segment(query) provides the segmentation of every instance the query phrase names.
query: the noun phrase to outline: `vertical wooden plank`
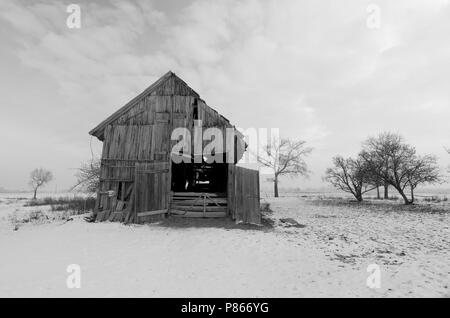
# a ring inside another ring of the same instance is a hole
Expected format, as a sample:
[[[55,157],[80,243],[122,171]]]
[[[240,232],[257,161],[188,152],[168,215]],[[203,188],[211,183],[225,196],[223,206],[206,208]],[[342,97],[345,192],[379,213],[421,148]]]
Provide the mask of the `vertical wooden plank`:
[[[229,215],[234,219],[236,218],[235,211],[235,166],[232,164],[228,164],[229,173],[228,174],[228,204]]]
[[[245,223],[249,223],[249,216],[251,212],[251,204],[252,198],[250,197],[249,186],[249,182],[247,170],[242,170],[242,178],[243,192],[242,190],[243,198],[243,213],[242,218],[244,222]]]
[[[132,213],[132,216],[130,222],[135,222],[137,216],[138,206],[138,198],[139,200],[138,192],[140,191],[139,180],[137,172],[139,165],[137,162],[135,165],[135,172],[134,181],[135,185],[134,192],[134,213]]]
[[[232,212],[231,203],[231,170],[232,168],[230,164],[227,164],[227,214],[230,216],[232,216],[231,210]]]
[[[236,222],[260,224],[261,220],[259,201],[259,171],[247,169],[240,167],[235,167],[234,170],[235,175],[234,180],[235,184],[234,186],[235,190],[234,193],[235,197],[234,202],[235,204],[234,209],[236,216]]]
[[[169,142],[168,144],[167,159],[168,164],[169,172],[165,177],[165,183],[166,183],[165,187],[166,191],[165,195],[166,199],[166,205],[164,205],[168,207],[168,212],[170,215],[170,199],[171,201],[170,195],[171,191],[172,169],[172,155],[171,157],[172,148],[175,143],[176,142]],[[178,127],[175,127],[174,117],[174,113],[176,106],[176,100],[174,96],[172,94],[171,98],[170,111],[170,118],[168,136],[169,140],[171,138],[171,134],[173,130]]]
[[[257,199],[257,208],[259,212],[258,215],[258,224],[261,224],[262,222],[262,218],[260,208],[260,177],[259,170],[256,174],[255,172],[255,177],[257,181],[257,185],[255,188],[255,192]]]
[[[235,196],[236,194],[235,204],[236,222],[241,222],[242,221],[241,212],[242,205],[241,201],[242,193],[240,188],[241,182],[240,173],[241,175],[241,170],[237,167],[236,166],[235,173]]]

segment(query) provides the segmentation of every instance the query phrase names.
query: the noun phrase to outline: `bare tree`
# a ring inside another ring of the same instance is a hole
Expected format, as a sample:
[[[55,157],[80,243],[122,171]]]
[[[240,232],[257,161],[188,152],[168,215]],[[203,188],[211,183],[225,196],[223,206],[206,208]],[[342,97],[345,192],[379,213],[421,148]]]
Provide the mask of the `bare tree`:
[[[417,156],[415,148],[405,143],[403,139],[400,135],[391,133],[383,133],[376,137],[369,138],[363,145],[363,150],[360,155],[364,159],[372,173],[386,184],[390,185],[397,190],[404,200],[405,204],[412,204],[414,201],[414,197],[408,198],[405,193],[405,189],[412,186],[412,194],[417,185],[423,183],[430,183],[437,182],[433,176],[436,170],[435,164],[430,160],[431,156],[419,157]],[[430,173],[427,177],[423,175]],[[428,164],[427,168],[424,167]]]
[[[436,157],[429,155],[419,156],[411,160],[410,168],[408,169],[407,176],[410,189],[411,204],[415,201],[414,192],[418,185],[426,183],[432,184],[437,183],[441,181],[440,172]]]
[[[42,186],[48,183],[52,180],[53,176],[51,172],[42,168],[38,168],[40,169],[35,169],[31,172],[30,177],[30,184],[33,188],[34,192],[33,200],[36,200],[37,192],[38,189]]]
[[[100,178],[101,161],[99,159],[95,159],[88,163],[84,163],[78,170],[76,174],[77,182],[72,188],[71,190],[78,189],[88,192],[96,192],[99,186]]]
[[[287,139],[281,139],[273,138],[270,144],[269,144],[264,148],[263,155],[258,155],[258,161],[262,164],[272,169],[274,173],[273,183],[274,181],[274,196],[279,197],[278,187],[279,177],[284,175],[299,176],[304,176],[308,175],[307,163],[303,159],[312,152],[312,148],[306,147],[306,141],[298,141]]]
[[[358,202],[363,202],[363,194],[364,194],[377,188],[378,184],[373,184],[372,174],[368,166],[360,156],[356,159],[349,158],[345,159],[340,156],[336,156],[333,160],[334,167],[327,169],[325,178],[323,178],[335,187],[345,192],[350,193],[355,197]]]

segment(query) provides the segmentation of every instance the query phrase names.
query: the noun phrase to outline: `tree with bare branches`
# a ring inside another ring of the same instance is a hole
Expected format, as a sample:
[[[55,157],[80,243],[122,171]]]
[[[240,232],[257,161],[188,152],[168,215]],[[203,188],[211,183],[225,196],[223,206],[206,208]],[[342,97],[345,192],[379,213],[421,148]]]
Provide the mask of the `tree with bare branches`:
[[[376,137],[372,137],[366,140],[363,145],[363,150],[360,155],[364,159],[370,170],[377,177],[397,190],[402,197],[406,205],[414,203],[414,190],[419,184],[428,183],[434,183],[439,181],[439,170],[433,156],[427,156],[421,157],[416,154],[415,148],[405,143],[401,135],[390,133],[383,133]],[[411,190],[411,198],[408,198],[405,192],[408,186]]]
[[[37,190],[42,186],[43,186],[48,183],[53,179],[53,176],[51,172],[42,168],[38,168],[40,169],[35,169],[31,172],[30,177],[30,184],[33,189],[34,193],[33,200],[36,200],[37,194]]]
[[[278,188],[279,178],[284,175],[297,176],[308,176],[308,169],[304,158],[311,153],[312,148],[306,146],[306,142],[300,140],[298,141],[294,140],[273,138],[271,142],[264,147],[262,155],[258,155],[258,161],[265,166],[271,168],[274,174],[273,183],[274,181],[274,196],[277,197],[279,196]]]
[[[437,163],[437,157],[430,155],[426,155],[424,156],[417,156],[411,160],[410,166],[406,174],[408,181],[410,189],[410,200],[412,204],[415,201],[414,192],[418,185],[426,183],[431,184],[437,183],[441,182],[440,171],[439,167]]]
[[[84,163],[78,170],[76,174],[77,182],[72,188],[71,190],[78,189],[88,192],[92,193],[97,191],[99,186],[100,178],[101,161],[99,159],[95,159],[88,163]]]
[[[350,158],[345,159],[341,156],[336,156],[333,160],[334,167],[327,169],[324,179],[338,189],[351,194],[355,197],[358,202],[363,202],[363,194],[364,194],[377,188],[378,186],[373,180],[373,175],[365,161],[360,156],[356,159]]]

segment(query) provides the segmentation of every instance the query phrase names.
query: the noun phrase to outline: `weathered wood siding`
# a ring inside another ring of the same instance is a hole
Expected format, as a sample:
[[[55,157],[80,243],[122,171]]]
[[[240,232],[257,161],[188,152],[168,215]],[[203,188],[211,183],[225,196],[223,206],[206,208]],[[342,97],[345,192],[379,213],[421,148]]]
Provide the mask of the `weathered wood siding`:
[[[169,163],[136,163],[136,179],[135,184],[136,188],[135,195],[135,217],[137,223],[142,223],[149,222],[162,217],[168,212],[170,197],[170,184]],[[152,212],[157,214],[149,215],[148,212]]]
[[[260,201],[259,172],[260,171],[248,169],[230,164],[228,172],[228,211],[231,217],[236,220],[237,223],[261,224]]]

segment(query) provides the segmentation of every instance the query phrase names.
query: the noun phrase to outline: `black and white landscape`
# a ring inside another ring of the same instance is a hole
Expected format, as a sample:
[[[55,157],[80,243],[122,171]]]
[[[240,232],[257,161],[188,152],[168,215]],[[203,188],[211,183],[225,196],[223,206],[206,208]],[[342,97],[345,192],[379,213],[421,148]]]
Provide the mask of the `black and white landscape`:
[[[446,0],[344,0],[267,0],[108,1],[0,0],[0,130],[2,150],[0,160],[0,297],[450,297],[450,88],[450,2]],[[200,153],[195,142],[200,135]]]

